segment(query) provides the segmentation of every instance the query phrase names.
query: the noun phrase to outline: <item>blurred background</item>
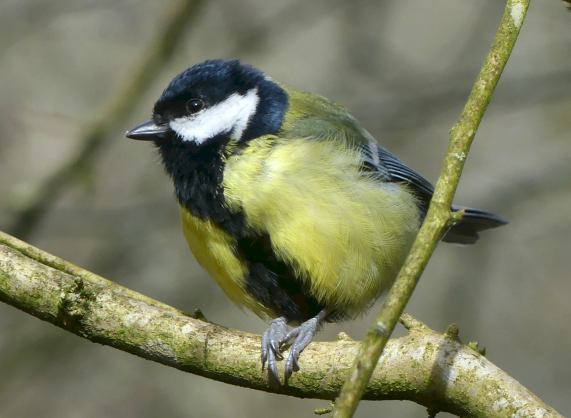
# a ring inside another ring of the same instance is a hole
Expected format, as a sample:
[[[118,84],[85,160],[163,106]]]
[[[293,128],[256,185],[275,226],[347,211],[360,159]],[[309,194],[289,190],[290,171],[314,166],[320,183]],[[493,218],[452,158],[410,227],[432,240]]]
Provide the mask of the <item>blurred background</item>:
[[[319,93],[346,105],[383,144],[434,182],[447,144],[447,133],[457,117],[493,37],[504,6],[504,1],[386,1],[294,0],[268,2],[261,0],[196,2],[183,21],[181,34],[167,34],[174,53],[161,56],[157,65],[146,62],[172,14],[180,8],[181,1],[88,0],[60,1],[2,0],[0,10],[0,229],[17,235],[46,250],[129,287],[189,312],[199,307],[210,321],[260,334],[266,325],[258,318],[233,306],[190,256],[181,233],[172,187],[151,144],[125,140],[124,131],[150,116],[151,106],[169,80],[184,68],[208,58],[237,57],[260,68],[290,86]],[[488,358],[565,415],[571,415],[571,316],[569,267],[571,224],[571,15],[559,0],[534,1],[516,48],[478,133],[457,194],[457,202],[494,211],[511,221],[509,226],[485,234],[475,247],[439,246],[407,310],[438,331],[455,321],[464,341],[477,340],[487,348]],[[305,417],[328,402],[290,398],[234,387],[181,372],[79,338],[0,303],[0,417],[158,417]],[[395,402],[362,402],[358,417],[424,417],[427,412],[415,403]],[[377,307],[369,315],[352,322],[327,326],[318,338],[332,340],[341,329],[356,339],[361,338]],[[109,109],[134,78],[143,68],[145,89],[134,105]],[[109,133],[89,127],[110,122]]]

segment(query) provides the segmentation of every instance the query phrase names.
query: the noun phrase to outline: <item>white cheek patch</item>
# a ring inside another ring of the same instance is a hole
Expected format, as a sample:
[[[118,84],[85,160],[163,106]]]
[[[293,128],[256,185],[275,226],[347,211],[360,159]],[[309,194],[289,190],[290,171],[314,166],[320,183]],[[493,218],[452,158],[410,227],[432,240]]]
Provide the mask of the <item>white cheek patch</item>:
[[[169,125],[183,141],[191,141],[201,144],[210,139],[222,133],[230,133],[231,137],[235,139],[240,139],[248,125],[249,121],[256,111],[259,100],[257,89],[250,89],[244,96],[236,93],[231,95],[223,101],[194,115],[182,117],[172,120]]]

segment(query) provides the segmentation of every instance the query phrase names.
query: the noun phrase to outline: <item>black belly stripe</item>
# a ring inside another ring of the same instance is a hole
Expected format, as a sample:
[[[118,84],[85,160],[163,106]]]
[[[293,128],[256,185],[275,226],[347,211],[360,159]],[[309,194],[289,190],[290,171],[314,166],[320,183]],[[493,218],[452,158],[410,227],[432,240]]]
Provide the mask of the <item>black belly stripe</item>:
[[[165,168],[173,180],[178,201],[193,215],[202,219],[209,219],[220,228],[237,239],[236,255],[248,266],[248,275],[245,282],[245,290],[253,297],[279,316],[284,316],[288,321],[301,322],[311,318],[324,308],[311,294],[308,287],[300,278],[296,277],[292,267],[277,258],[272,248],[270,237],[266,234],[259,234],[248,228],[243,211],[231,212],[224,203],[222,183],[224,163],[223,164],[224,148],[229,139],[222,137],[210,141],[208,145],[197,147],[190,143],[182,143],[174,138],[166,138],[159,145]]]
[[[295,273],[291,266],[277,258],[272,248],[270,237],[266,234],[251,238],[243,238],[238,240],[237,255],[248,263],[248,274],[245,284],[247,292],[278,315],[285,317],[288,321],[301,323],[317,315],[325,306],[312,295],[309,288]]]

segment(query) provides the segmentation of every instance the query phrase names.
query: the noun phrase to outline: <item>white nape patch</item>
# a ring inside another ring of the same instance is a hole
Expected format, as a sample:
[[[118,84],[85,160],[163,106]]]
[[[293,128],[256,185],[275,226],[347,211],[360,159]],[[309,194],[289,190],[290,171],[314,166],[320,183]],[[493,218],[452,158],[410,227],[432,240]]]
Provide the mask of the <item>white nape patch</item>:
[[[259,102],[259,98],[257,88],[249,90],[244,96],[236,93],[231,95],[225,100],[198,113],[193,115],[177,118],[170,122],[170,126],[183,141],[191,141],[201,144],[210,139],[222,133],[228,132],[233,139],[240,139],[248,125],[251,118],[255,113]]]

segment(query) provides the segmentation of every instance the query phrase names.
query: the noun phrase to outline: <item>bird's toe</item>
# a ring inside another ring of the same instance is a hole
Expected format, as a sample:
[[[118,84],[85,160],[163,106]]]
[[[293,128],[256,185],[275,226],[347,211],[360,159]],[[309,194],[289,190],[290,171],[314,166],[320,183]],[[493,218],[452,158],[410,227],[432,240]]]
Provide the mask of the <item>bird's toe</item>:
[[[283,356],[281,352],[281,346],[284,339],[288,334],[290,330],[286,322],[285,318],[280,317],[272,321],[267,329],[262,336],[261,359],[263,371],[267,361],[268,371],[268,380],[270,385],[275,386],[280,386],[278,369],[277,368],[277,361],[283,359]]]
[[[312,318],[293,330],[288,334],[289,338],[295,338],[291,346],[290,351],[285,364],[285,381],[286,383],[293,373],[299,371],[300,368],[298,363],[299,357],[303,351],[312,340],[317,331],[319,324],[319,320],[316,318]]]

